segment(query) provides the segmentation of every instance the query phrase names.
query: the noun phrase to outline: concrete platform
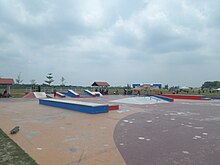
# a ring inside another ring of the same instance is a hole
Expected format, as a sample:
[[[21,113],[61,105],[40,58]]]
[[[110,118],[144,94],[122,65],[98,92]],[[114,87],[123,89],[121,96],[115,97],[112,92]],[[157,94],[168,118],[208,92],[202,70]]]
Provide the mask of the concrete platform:
[[[75,100],[71,100],[51,99],[39,99],[39,104],[44,105],[50,106],[72,110],[87,113],[92,114],[107,113],[108,111],[108,105],[106,104],[102,104],[87,102],[83,102]]]

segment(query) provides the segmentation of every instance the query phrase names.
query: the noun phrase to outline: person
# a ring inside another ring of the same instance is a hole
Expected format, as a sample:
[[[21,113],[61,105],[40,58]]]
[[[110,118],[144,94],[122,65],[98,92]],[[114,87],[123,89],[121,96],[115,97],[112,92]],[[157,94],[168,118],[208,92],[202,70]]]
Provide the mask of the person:
[[[41,92],[41,88],[39,84],[38,87],[38,92]]]
[[[2,97],[7,97],[7,90],[4,90],[3,95],[2,93]]]
[[[54,97],[56,97],[56,88],[54,87],[53,91],[54,93]]]
[[[10,93],[8,93],[6,89],[5,89],[2,95],[2,97],[7,98],[11,97]]]

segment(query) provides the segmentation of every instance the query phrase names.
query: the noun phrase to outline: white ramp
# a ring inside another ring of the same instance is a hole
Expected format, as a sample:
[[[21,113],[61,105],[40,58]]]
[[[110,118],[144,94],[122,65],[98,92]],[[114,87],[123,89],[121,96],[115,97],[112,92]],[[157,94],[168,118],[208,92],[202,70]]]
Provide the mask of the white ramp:
[[[113,102],[123,103],[130,104],[140,104],[138,105],[149,104],[163,103],[167,103],[168,102],[157,98],[151,97],[128,97],[130,98],[125,98],[117,100],[110,101]]]
[[[74,94],[74,95],[78,96],[79,94],[72,90],[68,90],[69,92]]]
[[[46,93],[44,92],[33,92],[36,98],[47,98]]]
[[[104,96],[99,92],[92,92],[95,94],[100,96]]]

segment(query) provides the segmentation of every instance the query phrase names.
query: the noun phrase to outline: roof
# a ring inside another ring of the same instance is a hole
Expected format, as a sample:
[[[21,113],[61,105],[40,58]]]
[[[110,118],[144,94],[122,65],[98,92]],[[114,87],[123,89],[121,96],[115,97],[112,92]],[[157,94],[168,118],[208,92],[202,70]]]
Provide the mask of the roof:
[[[0,85],[10,85],[14,84],[14,80],[10,78],[0,78]]]
[[[95,82],[90,86],[111,86],[106,82]]]

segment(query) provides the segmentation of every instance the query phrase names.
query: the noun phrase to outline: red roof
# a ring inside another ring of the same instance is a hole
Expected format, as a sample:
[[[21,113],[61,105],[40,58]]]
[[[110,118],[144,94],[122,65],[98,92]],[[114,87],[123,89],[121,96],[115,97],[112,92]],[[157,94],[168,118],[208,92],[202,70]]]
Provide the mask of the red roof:
[[[91,85],[94,86],[111,86],[106,82],[95,82]]]
[[[14,80],[10,78],[0,78],[0,85],[10,85],[14,84]]]

